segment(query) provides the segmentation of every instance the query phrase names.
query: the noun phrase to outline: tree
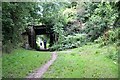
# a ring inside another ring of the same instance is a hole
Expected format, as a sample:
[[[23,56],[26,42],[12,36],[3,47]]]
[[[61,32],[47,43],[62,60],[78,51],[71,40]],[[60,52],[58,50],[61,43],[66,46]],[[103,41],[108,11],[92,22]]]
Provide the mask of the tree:
[[[108,30],[114,28],[113,24],[114,24],[115,21],[117,16],[118,16],[118,13],[116,7],[114,7],[114,5],[115,3],[110,4],[112,3],[110,2],[103,2],[105,3],[100,3],[96,5],[98,6],[93,8],[94,12],[90,13],[87,14],[90,14],[88,21],[84,22],[86,23],[85,27],[86,25],[85,31],[91,39],[93,41],[99,37],[100,35],[101,37],[103,33]],[[89,9],[88,7],[88,12],[90,10],[91,12],[91,8]],[[94,5],[94,3],[90,4],[93,5]]]
[[[37,5],[36,3],[28,3],[18,2],[20,3],[14,2],[3,2],[2,5],[2,24],[3,30],[2,28],[3,38],[3,51],[5,51],[9,52],[14,48],[17,46],[18,46],[18,44],[21,40],[21,32],[23,32],[23,30],[27,27],[27,23],[32,21],[29,21],[35,17],[36,9],[35,9]]]

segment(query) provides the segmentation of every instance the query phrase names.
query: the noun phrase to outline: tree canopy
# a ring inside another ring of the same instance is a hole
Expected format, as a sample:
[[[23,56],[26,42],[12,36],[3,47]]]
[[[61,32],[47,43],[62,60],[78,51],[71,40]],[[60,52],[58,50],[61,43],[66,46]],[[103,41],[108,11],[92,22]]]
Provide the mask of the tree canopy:
[[[53,49],[61,50],[63,49],[77,47],[83,44],[87,41],[93,41],[104,35],[105,32],[111,29],[113,29],[119,26],[118,24],[120,19],[119,18],[120,13],[119,12],[119,5],[118,7],[119,2],[97,2],[99,3],[93,2],[85,2],[81,3],[77,2],[48,2],[44,3],[34,2],[3,2],[2,5],[2,21],[3,31],[2,29],[3,37],[3,50],[9,50],[16,47],[21,41],[21,34],[28,26],[26,25],[31,24],[37,25],[42,24],[43,24],[47,25],[48,29],[48,31],[52,31],[53,32],[58,36],[58,41],[50,48]],[[82,36],[77,36],[78,34]],[[77,41],[76,43],[74,42]]]

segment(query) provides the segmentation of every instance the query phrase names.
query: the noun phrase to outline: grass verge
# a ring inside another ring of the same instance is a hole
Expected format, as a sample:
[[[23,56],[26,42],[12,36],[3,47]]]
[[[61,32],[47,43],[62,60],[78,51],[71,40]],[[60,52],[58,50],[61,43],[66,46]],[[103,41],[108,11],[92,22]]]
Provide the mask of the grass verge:
[[[58,57],[56,61],[55,62],[43,76],[43,78],[118,78],[118,63],[113,63],[115,62],[114,60],[109,58],[108,56],[109,56],[109,51],[111,51],[111,53],[110,54],[116,52],[115,46],[114,45],[110,45],[102,47],[101,48],[99,44],[88,44],[90,45],[85,45],[79,48],[71,49],[71,50],[56,52],[58,53]]]
[[[50,59],[50,54],[51,56],[50,52],[44,52],[34,51],[22,49],[18,49],[14,50],[11,54],[4,54],[3,52],[2,63],[2,77],[7,78],[25,78],[28,74],[32,72],[36,69],[43,65],[45,63]]]

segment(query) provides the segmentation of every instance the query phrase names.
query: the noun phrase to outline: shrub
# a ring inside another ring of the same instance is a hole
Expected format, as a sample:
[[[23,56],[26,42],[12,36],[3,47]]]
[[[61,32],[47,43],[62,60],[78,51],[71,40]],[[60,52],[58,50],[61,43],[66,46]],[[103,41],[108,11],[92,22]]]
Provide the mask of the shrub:
[[[64,39],[61,43],[56,43],[49,49],[52,50],[63,50],[67,49],[76,48],[80,46],[81,46],[86,43],[86,35],[84,34],[77,34],[73,35],[67,35],[69,36],[65,37],[65,41]]]
[[[9,53],[13,50],[19,46],[16,45],[15,47],[15,43],[14,45],[9,39],[6,43],[7,44],[3,44],[2,49],[3,52],[8,53]]]
[[[120,35],[119,37],[120,33],[120,28],[117,28],[115,29],[110,30],[106,33],[108,34],[105,34],[97,39],[97,40],[94,41],[97,43],[101,43],[101,45],[104,45],[116,43],[118,47],[120,44]],[[106,37],[106,35],[107,35],[107,36]]]
[[[90,17],[89,15],[88,21],[85,22],[85,28],[86,26],[85,31],[87,33],[90,40],[93,41],[99,37],[103,35],[104,31],[106,31],[108,29],[112,29],[115,27],[113,26],[115,21],[118,16],[117,10],[112,7],[114,6],[109,3],[106,3],[102,4],[104,3],[99,3],[96,8],[95,8],[93,13],[92,13]],[[89,11],[89,7],[88,10]],[[91,13],[87,13],[89,14]]]

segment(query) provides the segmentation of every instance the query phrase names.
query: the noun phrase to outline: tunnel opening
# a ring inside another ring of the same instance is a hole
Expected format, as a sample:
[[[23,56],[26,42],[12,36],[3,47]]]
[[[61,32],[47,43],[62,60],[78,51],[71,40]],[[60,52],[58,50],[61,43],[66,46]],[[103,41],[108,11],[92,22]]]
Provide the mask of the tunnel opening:
[[[26,31],[21,34],[23,35],[27,35],[28,38],[27,39],[28,43],[30,48],[35,49],[41,51],[41,50],[44,51],[48,51],[50,47],[54,44],[55,40],[55,35],[54,37],[55,34],[51,31],[49,31],[47,26],[45,25],[29,25],[29,28],[26,28]]]

